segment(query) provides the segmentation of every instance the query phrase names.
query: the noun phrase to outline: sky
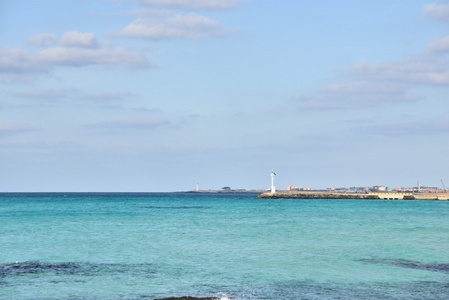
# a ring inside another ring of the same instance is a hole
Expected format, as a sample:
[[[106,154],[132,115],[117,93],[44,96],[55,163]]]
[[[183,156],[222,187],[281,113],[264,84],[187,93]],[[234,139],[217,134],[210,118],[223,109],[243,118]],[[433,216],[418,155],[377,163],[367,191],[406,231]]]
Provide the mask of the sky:
[[[266,189],[271,185],[270,173],[274,169],[276,189],[286,189],[288,185],[313,188],[385,185],[391,188],[421,185],[441,187],[441,179],[449,186],[449,2],[412,0],[273,1],[265,0],[40,0],[1,0],[0,5],[0,192],[161,192],[194,190],[199,183],[200,189]]]

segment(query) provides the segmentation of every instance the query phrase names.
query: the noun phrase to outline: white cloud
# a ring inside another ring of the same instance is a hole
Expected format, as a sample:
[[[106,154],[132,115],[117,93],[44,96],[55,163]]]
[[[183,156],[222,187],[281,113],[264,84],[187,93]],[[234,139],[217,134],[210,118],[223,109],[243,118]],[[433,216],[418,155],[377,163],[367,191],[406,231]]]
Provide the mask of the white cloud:
[[[325,93],[340,93],[365,94],[392,94],[403,93],[404,89],[404,86],[400,84],[390,83],[384,83],[380,84],[375,82],[360,81],[356,82],[353,82],[338,84],[331,85],[320,90]]]
[[[45,90],[44,91],[40,91],[22,92],[18,92],[13,95],[23,98],[42,99],[59,99],[65,97],[65,93],[61,91]]]
[[[55,35],[46,33],[43,33],[29,38],[28,41],[29,44],[43,46],[50,46],[55,45],[57,41],[57,37]]]
[[[100,129],[109,131],[120,132],[130,130],[144,130],[153,129],[162,126],[170,124],[168,120],[164,118],[155,117],[153,118],[149,118],[141,119],[135,118],[131,119],[117,120],[100,122],[87,125],[87,127],[95,129]]]
[[[414,57],[402,60],[380,63],[369,63],[365,61],[344,69],[345,73],[350,78],[349,82],[330,85],[320,90],[318,95],[314,97],[304,97],[298,98],[301,109],[347,109],[369,107],[382,104],[393,103],[404,103],[415,102],[426,98],[421,95],[409,93],[408,90],[419,85],[434,85],[449,86],[449,65],[445,56],[449,51],[449,36],[442,39],[436,40],[429,45],[426,51]]]
[[[65,99],[86,100],[92,100],[96,102],[116,101],[120,101],[136,95],[133,92],[125,90],[123,91],[110,92],[96,93],[85,94],[81,93],[77,90],[45,90],[29,91],[25,91],[13,93],[14,96],[22,98],[33,99],[60,99],[67,98]]]
[[[366,126],[358,127],[357,130],[363,133],[374,134],[397,136],[414,135],[412,136],[421,135],[445,135],[449,134],[449,121],[445,120],[435,120],[431,121],[425,120],[418,121],[404,121],[385,124],[377,124]]]
[[[4,137],[19,134],[33,130],[31,129],[23,126],[17,125],[12,124],[0,121],[0,137]]]
[[[357,94],[345,93],[321,95],[314,97],[301,97],[298,99],[300,104],[300,110],[319,109],[333,110],[338,109],[360,109],[383,105],[385,104],[400,103],[406,103],[415,102],[423,99],[423,96],[411,94],[409,94],[405,93],[379,94]]]
[[[169,10],[165,9],[152,8],[148,8],[144,7],[146,8],[141,8],[133,10],[122,12],[122,14],[129,16],[137,17],[156,18],[164,18],[168,17],[173,14],[173,12]]]
[[[392,81],[405,83],[424,84],[449,85],[449,68],[447,64],[430,58],[417,58],[413,59],[410,59],[385,63],[371,63],[363,62],[353,66],[351,70],[359,78],[383,81]]]
[[[184,15],[174,15],[164,20],[146,19],[137,19],[123,29],[123,31],[119,33],[120,36],[140,38],[159,40],[164,39],[198,39],[208,37],[221,36],[226,32],[222,27],[219,22],[197,14],[191,13]]]
[[[135,94],[130,91],[119,91],[117,92],[108,92],[104,93],[88,94],[82,96],[79,98],[90,100],[107,101],[122,100],[126,98],[134,96]]]
[[[120,65],[133,68],[148,68],[153,66],[143,53],[135,52],[125,49],[102,46],[97,43],[93,34],[87,33],[69,32],[64,34],[60,41],[58,46],[51,47],[38,51],[26,52],[19,48],[12,49],[4,48],[0,50],[0,74],[12,75],[47,72],[57,67],[69,66],[72,67],[84,67],[94,65]],[[46,39],[41,37],[35,39],[35,43]]]
[[[429,4],[424,7],[424,14],[428,17],[436,20],[445,22],[449,22],[449,4],[440,4],[442,5],[434,4]]]
[[[367,80],[363,81],[351,82],[331,85],[320,90],[318,96],[312,97],[302,97],[298,98],[300,105],[300,109],[351,109],[364,108],[394,103],[407,103],[419,101],[425,97],[415,94],[411,94],[407,92],[407,86],[402,84],[396,83],[376,81]]]
[[[90,48],[97,47],[98,43],[93,33],[85,33],[77,31],[68,31],[63,34],[59,40],[55,35],[47,33],[42,33],[35,36],[31,37],[27,40],[28,44],[43,46],[50,46],[57,45],[65,47],[73,47]]]
[[[47,49],[36,54],[34,57],[39,62],[46,65],[58,66],[85,66],[98,64],[102,64],[106,65],[111,64],[123,64],[136,67],[144,60],[141,54],[131,53],[122,49],[110,49],[106,48],[98,49],[83,49],[60,47],[56,47]]]
[[[235,8],[238,4],[238,0],[140,0],[140,4],[147,6],[161,7],[181,9],[206,10],[222,10]]]
[[[426,49],[417,55],[405,59],[387,62],[371,63],[364,61],[343,69],[344,75],[349,78],[349,82],[333,84],[321,89],[316,96],[298,97],[299,109],[355,109],[387,104],[397,104],[415,102],[425,99],[425,96],[408,92],[413,88],[420,86],[436,85],[449,87],[449,61],[447,60],[449,52],[449,36],[430,42]],[[449,4],[445,5],[432,4],[425,7],[426,15],[436,19],[449,21]],[[390,128],[392,132],[400,132],[417,125],[405,124],[396,124]],[[420,124],[429,128],[434,126],[436,131],[439,128],[447,129],[447,123],[441,124]]]
[[[422,95],[407,93],[407,86],[403,84],[371,80],[350,82],[339,84],[334,84],[326,87],[320,90],[317,96],[297,98],[300,104],[300,109],[354,109],[371,107],[395,103],[407,103],[414,102],[424,99]]]
[[[449,36],[440,39],[434,40],[423,53],[414,57],[402,60],[383,63],[372,63],[362,62],[349,68],[350,72],[354,73],[358,78],[375,80],[387,82],[399,82],[405,84],[411,84],[409,83],[424,85],[432,84],[433,85],[449,85],[449,65],[444,56],[449,52]]]
[[[60,45],[67,47],[86,47],[90,48],[98,46],[97,45],[97,41],[93,33],[83,33],[76,31],[68,31],[63,34],[61,38]]]
[[[430,52],[439,53],[449,52],[449,36],[447,36],[443,38],[438,40],[433,41],[429,46],[428,49]]]

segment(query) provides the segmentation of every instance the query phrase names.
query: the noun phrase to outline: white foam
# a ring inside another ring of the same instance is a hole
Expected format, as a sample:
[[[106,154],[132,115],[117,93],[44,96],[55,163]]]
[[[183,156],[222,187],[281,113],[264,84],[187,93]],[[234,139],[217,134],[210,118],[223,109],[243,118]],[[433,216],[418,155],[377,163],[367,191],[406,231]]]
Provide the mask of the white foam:
[[[219,297],[220,300],[235,300],[235,299],[228,297],[225,293],[221,293],[218,295],[216,296]]]

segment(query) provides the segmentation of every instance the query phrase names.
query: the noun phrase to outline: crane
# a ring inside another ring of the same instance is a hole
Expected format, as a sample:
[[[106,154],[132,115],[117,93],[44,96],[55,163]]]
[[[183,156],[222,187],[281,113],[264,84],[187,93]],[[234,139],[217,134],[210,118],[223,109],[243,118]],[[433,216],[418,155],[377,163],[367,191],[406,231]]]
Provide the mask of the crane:
[[[440,179],[443,187],[443,189],[446,193],[446,188],[442,179]]]

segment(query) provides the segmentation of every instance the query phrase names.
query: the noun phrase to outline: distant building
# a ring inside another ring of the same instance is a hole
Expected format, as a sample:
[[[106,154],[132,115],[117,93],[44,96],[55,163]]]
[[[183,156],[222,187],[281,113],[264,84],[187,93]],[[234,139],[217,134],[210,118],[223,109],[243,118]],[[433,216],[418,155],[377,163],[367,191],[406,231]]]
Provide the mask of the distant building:
[[[371,189],[371,191],[376,192],[384,192],[388,190],[389,189],[385,186],[373,186]]]
[[[313,190],[312,188],[308,188],[304,187],[296,186],[290,184],[287,188],[287,190],[292,191],[308,191]]]
[[[356,193],[365,193],[369,192],[370,188],[368,187],[350,187],[349,190]]]
[[[420,192],[429,193],[433,193],[431,192],[435,193],[439,191],[438,187],[422,186],[421,186],[419,190]]]
[[[344,192],[348,191],[348,189],[344,187],[336,188],[338,187],[330,187],[332,188],[328,188],[327,190],[335,192]]]

